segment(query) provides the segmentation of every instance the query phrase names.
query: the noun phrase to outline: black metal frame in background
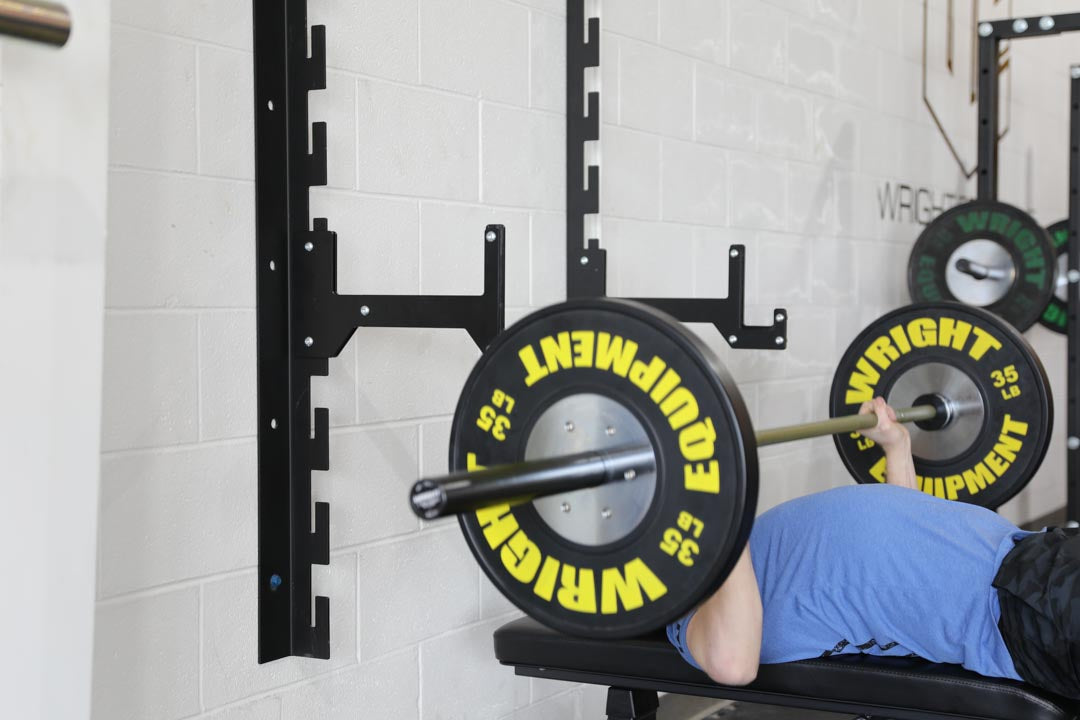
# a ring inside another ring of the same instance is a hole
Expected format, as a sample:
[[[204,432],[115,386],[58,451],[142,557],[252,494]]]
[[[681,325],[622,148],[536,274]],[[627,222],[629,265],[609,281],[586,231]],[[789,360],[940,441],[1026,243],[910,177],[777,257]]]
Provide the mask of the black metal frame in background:
[[[1002,41],[1054,35],[1080,30],[1080,13],[1008,19],[978,23],[978,157],[977,198],[986,201],[996,200],[998,195],[998,168],[1000,45]],[[1080,360],[1077,356],[1076,344],[1080,339],[1080,330],[1077,326],[1078,283],[1070,281],[1068,285],[1068,304],[1066,330],[1067,356],[1067,420],[1066,465],[1067,517],[1069,521],[1080,521],[1080,403]],[[1077,239],[1077,225],[1080,221],[1080,206],[1078,202],[1080,163],[1077,158],[1077,149],[1080,138],[1078,112],[1078,80],[1074,77],[1071,82],[1070,104],[1069,250],[1068,267],[1071,275],[1076,271],[1080,255],[1080,243]]]
[[[979,23],[978,60],[978,160],[977,197],[981,200],[996,200],[998,189],[998,164],[999,102],[1000,45],[1001,41],[1054,35],[1080,30],[1080,12],[1060,15],[1014,18]]]
[[[1080,65],[1071,67],[1070,98],[1069,215],[1067,309],[1067,381],[1068,389],[1067,422],[1067,520],[1080,521],[1080,458],[1077,451],[1080,447],[1080,392],[1080,362],[1077,345],[1080,339],[1080,283],[1075,280],[1080,277]]]
[[[254,36],[256,179],[259,567],[258,574],[258,660],[262,663],[292,655],[329,659],[329,598],[316,597],[312,613],[312,565],[330,563],[329,503],[320,502],[312,504],[311,472],[329,468],[329,410],[311,407],[311,378],[328,374],[328,359],[338,354],[358,327],[464,328],[482,349],[504,326],[504,232],[502,226],[487,226],[484,236],[485,286],[482,296],[344,296],[336,293],[336,235],[323,218],[309,226],[309,187],[327,184],[326,123],[309,124],[308,92],[326,88],[325,27],[311,27],[309,56],[306,0],[253,0]]]
[[[567,253],[567,298],[606,296],[606,251],[600,248],[598,239],[591,238],[585,243],[585,217],[599,213],[600,168],[595,165],[585,165],[585,143],[600,140],[600,92],[590,91],[585,104],[585,76],[588,68],[598,68],[600,64],[600,34],[599,17],[589,17],[586,22],[585,0],[567,0],[567,58],[566,77],[567,93],[566,116],[567,220],[566,231]]]
[[[592,91],[585,95],[585,80],[587,69],[600,67],[600,22],[598,17],[587,17],[585,0],[567,0],[566,85],[567,89],[566,142],[567,195],[566,274],[568,298],[601,297],[607,294],[607,251],[601,248],[597,238],[585,238],[585,220],[590,215],[598,215],[600,211],[600,167],[585,164],[585,143],[600,140],[600,93]],[[787,348],[787,311],[782,308],[773,309],[773,323],[763,326],[744,325],[745,263],[745,247],[737,244],[729,249],[729,282],[727,298],[688,299],[674,298],[632,298],[662,310],[683,322],[709,323],[715,326],[730,346],[742,349],[760,349],[781,350]]]

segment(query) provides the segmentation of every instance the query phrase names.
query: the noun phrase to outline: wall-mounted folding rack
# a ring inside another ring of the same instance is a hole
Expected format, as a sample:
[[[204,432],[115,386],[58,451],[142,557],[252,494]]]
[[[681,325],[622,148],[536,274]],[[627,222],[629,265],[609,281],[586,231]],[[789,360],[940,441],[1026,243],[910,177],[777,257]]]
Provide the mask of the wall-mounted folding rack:
[[[978,26],[978,152],[977,197],[981,200],[996,200],[998,192],[999,82],[1001,41],[1049,36],[1080,30],[1080,12],[981,22]],[[1067,462],[1066,466],[1067,504],[1067,519],[1080,522],[1080,365],[1076,345],[1080,338],[1080,330],[1077,326],[1077,313],[1080,302],[1078,282],[1080,275],[1077,271],[1080,252],[1077,230],[1080,217],[1077,147],[1080,142],[1077,71],[1074,66],[1070,102],[1069,240],[1069,276],[1066,332],[1067,352]]]
[[[585,164],[586,143],[600,140],[600,92],[590,91],[586,97],[586,71],[600,66],[600,19],[587,16],[586,0],[567,0],[567,115],[566,119],[567,197],[567,298],[603,296],[607,294],[607,251],[601,248],[597,238],[585,238],[585,218],[600,213],[600,167]],[[730,250],[728,297],[706,299],[632,298],[664,311],[681,321],[713,324],[732,347],[743,349],[784,349],[787,345],[787,311],[781,308],[773,310],[773,324],[762,326],[744,325],[745,251],[744,246],[732,246]]]
[[[329,658],[329,598],[316,597],[312,613],[312,565],[330,563],[329,503],[312,503],[311,472],[329,468],[329,410],[311,407],[311,378],[328,374],[328,359],[338,354],[358,327],[464,328],[482,349],[501,331],[504,323],[504,230],[495,224],[484,230],[485,292],[479,296],[347,296],[336,293],[336,235],[325,218],[310,223],[309,188],[327,183],[327,124],[309,124],[308,92],[326,87],[325,28],[317,25],[308,32],[306,0],[253,0],[254,20],[257,286],[259,557],[259,663],[291,655]]]

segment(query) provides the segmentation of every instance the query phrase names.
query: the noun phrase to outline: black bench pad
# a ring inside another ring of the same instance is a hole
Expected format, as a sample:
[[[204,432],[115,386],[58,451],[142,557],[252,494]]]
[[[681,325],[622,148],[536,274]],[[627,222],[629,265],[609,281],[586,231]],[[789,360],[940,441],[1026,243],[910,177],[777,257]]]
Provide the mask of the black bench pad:
[[[685,663],[663,635],[620,641],[604,641],[564,636],[526,617],[501,626],[494,634],[495,655],[502,664],[515,666],[518,674],[555,679],[820,710],[868,714],[900,720],[1080,720],[1080,704],[1017,682],[985,678],[956,666],[929,663],[921,660],[854,655],[762,666],[754,683],[745,687],[722,687]]]

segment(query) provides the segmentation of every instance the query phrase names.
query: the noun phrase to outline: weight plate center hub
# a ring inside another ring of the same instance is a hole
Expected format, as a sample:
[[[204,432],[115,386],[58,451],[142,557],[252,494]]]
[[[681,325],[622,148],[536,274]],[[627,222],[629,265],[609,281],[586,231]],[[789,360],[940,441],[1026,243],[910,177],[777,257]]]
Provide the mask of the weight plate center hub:
[[[982,433],[985,419],[984,400],[974,380],[962,370],[954,366],[938,362],[928,362],[915,365],[900,373],[892,386],[884,396],[892,407],[904,407],[917,404],[927,393],[925,388],[933,388],[933,394],[943,399],[948,419],[940,429],[924,429],[918,422],[908,427],[914,457],[932,461],[941,461],[965,454]]]
[[[975,239],[963,243],[952,253],[946,264],[946,282],[951,294],[965,304],[983,307],[996,303],[1008,293],[1016,279],[1016,268],[1011,255],[1007,249],[998,243],[988,239]]]
[[[529,434],[524,460],[537,460],[595,450],[614,450],[627,447],[650,445],[651,441],[643,425],[625,405],[607,396],[591,393],[570,395],[556,402],[540,415]],[[653,500],[656,486],[656,475],[654,471],[633,473],[621,482],[536,499],[533,503],[539,516],[557,533],[572,542],[590,546],[599,546],[623,539],[641,524]]]

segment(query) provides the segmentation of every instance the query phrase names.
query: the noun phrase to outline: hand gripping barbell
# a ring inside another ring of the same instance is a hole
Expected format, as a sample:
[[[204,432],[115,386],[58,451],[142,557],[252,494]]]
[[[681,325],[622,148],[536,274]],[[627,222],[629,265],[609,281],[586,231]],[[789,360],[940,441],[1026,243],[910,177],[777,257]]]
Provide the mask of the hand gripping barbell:
[[[451,432],[450,476],[417,481],[409,499],[416,514],[428,518],[457,513],[467,542],[489,578],[517,607],[559,631],[594,637],[628,637],[656,629],[686,612],[724,581],[749,534],[758,497],[757,446],[832,434],[844,463],[859,482],[883,482],[885,461],[881,450],[857,431],[875,426],[876,416],[855,414],[863,401],[881,394],[893,405],[912,405],[896,412],[901,422],[912,422],[912,446],[920,490],[942,497],[996,507],[1020,490],[1038,469],[1049,441],[1052,412],[1047,379],[1039,360],[1015,330],[988,312],[952,303],[915,305],[889,313],[862,332],[845,353],[832,383],[830,420],[754,432],[739,391],[710,349],[673,319],[645,306],[622,300],[577,300],[541,310],[500,335],[473,369],[459,400]]]

